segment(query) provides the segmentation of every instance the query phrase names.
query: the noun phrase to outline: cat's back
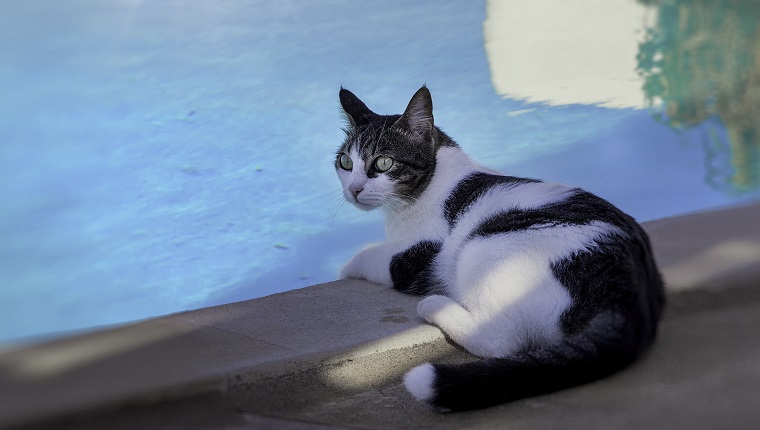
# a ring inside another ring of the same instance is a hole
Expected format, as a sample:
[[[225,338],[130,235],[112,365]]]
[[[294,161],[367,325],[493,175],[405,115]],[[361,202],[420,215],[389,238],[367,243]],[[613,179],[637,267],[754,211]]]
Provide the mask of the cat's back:
[[[514,263],[512,273],[523,272],[558,280],[574,294],[582,289],[587,296],[589,289],[607,293],[611,290],[635,292],[645,285],[652,292],[638,297],[654,301],[650,307],[657,313],[662,301],[662,282],[654,261],[647,235],[634,219],[604,199],[582,189],[538,180],[494,174],[489,172],[474,171],[456,182],[442,205],[443,217],[449,225],[450,233],[443,245],[437,263],[437,270],[442,283],[450,286],[449,290],[458,297],[463,297],[471,281],[457,286],[466,277],[463,273],[485,273],[493,267]]]
[[[514,232],[524,230],[574,225],[579,226],[602,223],[624,234],[640,235],[640,228],[634,219],[604,199],[582,189],[558,183],[546,182],[534,179],[502,175],[490,172],[474,170],[458,180],[451,188],[442,204],[442,215],[452,230],[468,230],[470,235],[485,236],[493,234]]]

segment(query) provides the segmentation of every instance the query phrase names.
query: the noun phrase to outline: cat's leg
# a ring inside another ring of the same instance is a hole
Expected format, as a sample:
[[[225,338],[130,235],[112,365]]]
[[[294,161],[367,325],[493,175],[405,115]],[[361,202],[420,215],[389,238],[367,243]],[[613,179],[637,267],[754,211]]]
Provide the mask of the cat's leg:
[[[477,318],[469,311],[455,301],[445,296],[439,295],[431,295],[418,303],[418,314],[429,323],[437,326],[454,342],[473,354],[483,357],[496,357],[501,356],[502,350],[495,345],[493,339],[486,339],[481,330]]]
[[[571,305],[572,300],[567,290],[554,276],[548,257],[544,257],[535,251],[537,239],[533,236],[533,249],[526,251],[525,242],[517,240],[509,241],[502,237],[493,237],[471,240],[462,247],[455,264],[456,274],[449,288],[449,294],[466,304],[466,309],[453,300],[434,296],[421,302],[418,308],[421,316],[442,329],[452,340],[472,353],[484,357],[506,357],[527,345],[556,342],[564,336],[558,322],[564,312]]]
[[[367,246],[357,253],[342,269],[339,275],[341,279],[349,278],[358,279],[362,279],[390,287],[393,285],[389,268],[392,257],[399,252],[400,244],[393,242],[385,242]]]
[[[433,263],[442,246],[440,242],[424,241],[416,244],[402,252],[393,256],[390,263],[390,271],[394,289],[409,294],[422,295],[431,294],[439,289],[433,273]]]
[[[405,293],[414,294],[426,294],[432,292],[435,288],[435,282],[432,275],[431,265],[440,248],[440,243],[425,241],[409,247],[397,242],[389,242],[371,245],[363,249],[349,261],[340,274],[340,278],[351,278],[362,279],[388,286]]]

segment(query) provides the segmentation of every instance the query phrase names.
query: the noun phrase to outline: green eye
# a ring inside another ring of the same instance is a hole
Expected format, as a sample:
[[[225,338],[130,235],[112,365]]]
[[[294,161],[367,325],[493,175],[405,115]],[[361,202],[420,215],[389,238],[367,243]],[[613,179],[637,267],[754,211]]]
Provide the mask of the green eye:
[[[338,158],[338,162],[340,167],[345,170],[350,171],[353,167],[353,163],[351,159],[347,154],[343,153],[341,153]]]
[[[387,157],[381,156],[375,160],[375,168],[380,172],[385,172],[389,170],[393,165],[393,159],[389,157]]]

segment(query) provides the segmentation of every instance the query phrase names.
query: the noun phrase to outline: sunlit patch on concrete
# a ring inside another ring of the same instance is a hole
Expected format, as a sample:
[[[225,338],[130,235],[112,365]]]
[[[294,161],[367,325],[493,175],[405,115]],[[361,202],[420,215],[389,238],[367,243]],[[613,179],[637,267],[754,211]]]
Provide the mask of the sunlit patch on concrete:
[[[673,291],[684,290],[705,285],[711,281],[728,276],[739,269],[746,267],[760,267],[760,243],[746,240],[734,239],[717,244],[685,260],[667,268],[669,290]]]
[[[20,379],[42,379],[68,372],[129,351],[192,331],[193,327],[188,325],[156,325],[150,330],[128,329],[96,334],[91,336],[78,338],[76,342],[66,342],[45,344],[34,349],[18,352],[3,364],[4,370],[14,377]]]

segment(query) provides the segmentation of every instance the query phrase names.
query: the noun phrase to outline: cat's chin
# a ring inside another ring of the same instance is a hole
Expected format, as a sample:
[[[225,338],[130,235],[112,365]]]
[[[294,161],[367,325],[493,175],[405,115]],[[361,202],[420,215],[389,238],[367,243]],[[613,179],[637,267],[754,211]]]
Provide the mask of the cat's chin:
[[[356,207],[364,211],[370,211],[375,209],[379,207],[381,205],[373,205],[364,203],[357,201],[352,202],[352,204]]]
[[[379,208],[381,206],[369,205],[364,203],[354,202],[354,206],[364,211],[371,211],[371,210]]]

